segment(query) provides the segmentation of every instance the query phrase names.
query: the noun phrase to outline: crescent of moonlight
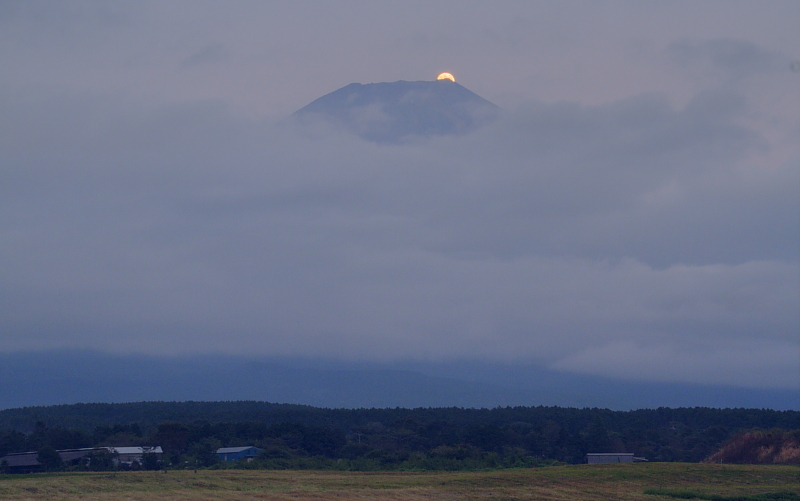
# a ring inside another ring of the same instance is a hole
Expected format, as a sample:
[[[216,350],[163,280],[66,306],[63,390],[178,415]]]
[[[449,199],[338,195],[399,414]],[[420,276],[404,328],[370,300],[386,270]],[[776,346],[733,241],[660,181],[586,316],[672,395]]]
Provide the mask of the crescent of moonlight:
[[[450,73],[446,72],[442,72],[437,76],[437,80],[449,80],[453,82],[455,82],[455,80],[454,76]]]

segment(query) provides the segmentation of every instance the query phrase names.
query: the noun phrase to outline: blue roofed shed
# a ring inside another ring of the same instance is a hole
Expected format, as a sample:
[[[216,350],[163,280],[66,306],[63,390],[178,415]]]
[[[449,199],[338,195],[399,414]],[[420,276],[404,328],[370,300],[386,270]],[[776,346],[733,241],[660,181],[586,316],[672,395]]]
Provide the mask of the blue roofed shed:
[[[219,459],[223,461],[234,461],[242,459],[251,460],[263,451],[255,446],[245,446],[243,447],[230,447],[217,449],[216,454]]]

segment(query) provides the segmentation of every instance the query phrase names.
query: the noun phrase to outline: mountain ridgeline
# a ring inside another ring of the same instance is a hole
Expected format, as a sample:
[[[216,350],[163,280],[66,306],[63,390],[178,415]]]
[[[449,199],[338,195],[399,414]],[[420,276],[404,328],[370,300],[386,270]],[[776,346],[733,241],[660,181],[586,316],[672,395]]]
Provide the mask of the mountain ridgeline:
[[[316,120],[321,120],[335,127],[340,127],[369,141],[380,143],[403,143],[418,137],[425,137],[467,134],[494,120],[499,110],[497,106],[455,82],[446,79],[434,81],[403,81],[365,84],[353,83],[321,97],[294,113],[294,117],[302,123],[310,123]]]

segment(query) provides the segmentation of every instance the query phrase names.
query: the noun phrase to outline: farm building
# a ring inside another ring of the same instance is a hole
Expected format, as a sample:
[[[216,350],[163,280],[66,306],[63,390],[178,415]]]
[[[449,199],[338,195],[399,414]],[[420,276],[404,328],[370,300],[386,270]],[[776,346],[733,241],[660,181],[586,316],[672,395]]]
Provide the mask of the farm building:
[[[37,459],[38,452],[25,452],[21,453],[12,453],[0,458],[0,465],[2,465],[4,471],[10,473],[25,473],[42,471],[43,467]]]
[[[100,453],[112,453],[114,463],[131,466],[133,462],[142,463],[142,454],[153,453],[160,456],[163,452],[160,446],[150,447],[104,447],[56,450],[60,458],[65,465],[74,465],[81,461],[88,461],[90,455]],[[30,452],[12,453],[0,458],[0,463],[7,473],[28,473],[44,471],[45,467],[38,460],[39,454],[36,450]]]
[[[135,462],[142,464],[142,456],[145,454],[156,454],[160,458],[163,453],[162,447],[158,446],[153,447],[145,446],[138,446],[134,447],[106,447],[112,454],[116,454],[116,460],[120,463],[130,466]]]
[[[245,446],[243,447],[235,447],[221,448],[217,449],[216,454],[219,459],[223,461],[234,461],[242,459],[251,460],[262,452],[262,450],[253,446]]]
[[[38,461],[39,454],[36,450],[30,452],[12,453],[0,458],[0,463],[6,472],[11,473],[30,473],[43,471],[46,468]],[[83,458],[93,453],[101,451],[105,452],[106,448],[84,448],[80,449],[69,449],[56,451],[64,464],[74,464]]]
[[[647,461],[647,459],[635,457],[633,453],[588,453],[586,456],[586,462],[589,464],[612,463],[629,463]]]

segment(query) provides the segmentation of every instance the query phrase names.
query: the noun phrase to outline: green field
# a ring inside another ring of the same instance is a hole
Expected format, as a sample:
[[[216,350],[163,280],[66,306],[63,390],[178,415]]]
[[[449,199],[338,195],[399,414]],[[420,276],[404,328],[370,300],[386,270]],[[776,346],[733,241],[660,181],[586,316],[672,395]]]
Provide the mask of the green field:
[[[565,466],[485,472],[425,472],[385,473],[310,471],[229,470],[98,473],[71,473],[0,476],[0,500],[105,500],[114,501],[153,500],[409,500],[587,500],[658,500],[687,499],[696,494],[706,499],[767,499],[800,500],[800,468],[792,466],[719,465],[679,463],[653,463],[649,464],[625,464]]]

